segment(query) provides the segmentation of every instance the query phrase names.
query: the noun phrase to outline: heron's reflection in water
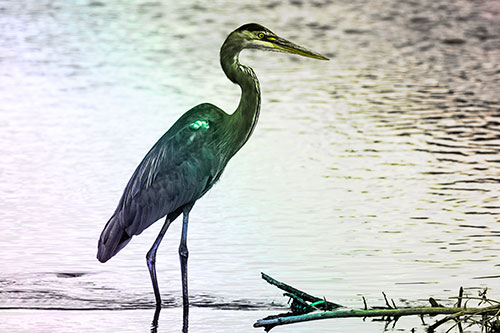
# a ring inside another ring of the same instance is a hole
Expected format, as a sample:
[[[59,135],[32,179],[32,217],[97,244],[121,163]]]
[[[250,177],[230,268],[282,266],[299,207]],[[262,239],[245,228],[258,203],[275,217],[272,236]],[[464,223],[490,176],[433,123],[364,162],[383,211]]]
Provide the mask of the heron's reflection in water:
[[[158,327],[158,322],[161,309],[161,307],[157,307],[155,310],[154,316],[151,325],[151,333],[157,333]],[[186,329],[187,331],[187,328]]]
[[[162,307],[156,307],[151,325],[151,333],[157,333],[158,331],[158,324],[161,308]],[[187,333],[188,331],[188,321],[189,313],[185,311],[183,311],[183,322],[182,333]]]

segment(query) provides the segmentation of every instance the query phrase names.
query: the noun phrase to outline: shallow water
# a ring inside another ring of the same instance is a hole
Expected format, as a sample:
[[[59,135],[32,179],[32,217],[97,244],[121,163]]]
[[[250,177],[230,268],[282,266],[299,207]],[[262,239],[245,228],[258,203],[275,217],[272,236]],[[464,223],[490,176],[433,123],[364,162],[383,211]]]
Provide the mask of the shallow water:
[[[194,206],[189,224],[189,285],[193,308],[190,320],[192,332],[251,331],[254,320],[281,311],[286,302],[279,291],[259,279],[262,271],[304,290],[348,306],[362,307],[361,294],[375,305],[382,304],[381,290],[399,301],[419,302],[430,296],[441,298],[454,296],[461,285],[471,294],[488,285],[492,297],[499,295],[500,132],[498,88],[500,81],[500,8],[495,1],[455,2],[452,6],[437,2],[384,2],[260,2],[218,3],[208,7],[178,3],[111,1],[81,1],[70,4],[63,1],[10,2],[0,4],[0,151],[3,157],[0,166],[0,331],[68,331],[150,330],[154,298],[144,257],[162,224],[153,225],[104,266],[95,259],[97,240],[103,227],[114,210],[126,182],[146,152],[184,111],[206,100],[228,111],[237,107],[240,90],[225,78],[218,64],[219,47],[230,30],[253,20],[292,40],[333,58],[328,62],[277,54],[245,51],[240,61],[253,67],[261,82],[262,112],[256,130],[246,146],[232,159],[219,183]],[[181,223],[175,222],[169,230],[158,253],[158,275],[166,309],[161,314],[158,332],[176,330],[181,322],[180,276],[177,252]],[[318,329],[341,332],[384,331],[384,323],[365,323],[355,319],[303,324],[274,330],[296,332]],[[395,330],[423,329],[417,319],[397,323]]]

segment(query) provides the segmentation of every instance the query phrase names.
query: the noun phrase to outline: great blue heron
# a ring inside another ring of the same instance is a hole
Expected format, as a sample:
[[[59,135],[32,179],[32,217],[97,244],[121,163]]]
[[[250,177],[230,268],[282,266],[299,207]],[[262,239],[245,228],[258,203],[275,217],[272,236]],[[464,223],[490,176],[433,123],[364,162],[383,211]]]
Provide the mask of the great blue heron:
[[[240,86],[242,92],[240,102],[235,112],[229,115],[214,105],[206,103],[198,105],[181,116],[150,150],[136,169],[128,183],[114,213],[104,228],[99,240],[97,257],[100,262],[105,262],[125,247],[134,235],[138,235],[156,221],[166,216],[166,221],[146,257],[155,295],[157,309],[161,309],[161,299],[156,276],[155,261],[157,249],[170,224],[183,212],[182,234],[179,249],[181,269],[184,314],[188,312],[187,263],[188,258],[187,239],[187,230],[189,213],[195,202],[207,192],[218,180],[231,157],[246,143],[253,131],[258,120],[261,99],[258,80],[252,69],[239,63],[238,56],[243,49],[250,48],[291,53],[322,60],[329,60],[326,57],[279,37],[268,29],[258,24],[246,24],[231,32],[223,44],[220,53],[220,61],[224,72],[231,81]]]

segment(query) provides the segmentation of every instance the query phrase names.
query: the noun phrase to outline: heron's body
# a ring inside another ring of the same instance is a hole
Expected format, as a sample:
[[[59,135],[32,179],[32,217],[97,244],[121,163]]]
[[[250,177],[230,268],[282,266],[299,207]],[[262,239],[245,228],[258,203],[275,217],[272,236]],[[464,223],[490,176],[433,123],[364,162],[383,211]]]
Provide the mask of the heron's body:
[[[105,262],[114,255],[129,242],[132,236],[138,235],[155,222],[170,213],[172,220],[182,213],[182,207],[195,201],[208,191],[219,178],[231,156],[235,153],[233,146],[223,143],[231,121],[231,116],[215,106],[207,103],[199,105],[184,114],[159,140],[148,153],[136,169],[126,187],[116,210],[104,230],[99,245],[99,260]],[[180,151],[178,147],[186,147]]]
[[[228,36],[221,49],[220,57],[222,68],[229,79],[241,87],[242,93],[239,105],[234,113],[228,114],[212,104],[205,103],[192,108],[176,121],[151,149],[137,168],[128,183],[114,213],[104,228],[99,241],[97,258],[102,262],[107,261],[122,249],[134,235],[138,235],[156,221],[163,217],[167,217],[163,227],[147,256],[147,260],[155,293],[157,309],[161,308],[161,300],[157,283],[155,265],[156,251],[170,223],[183,213],[183,230],[179,249],[183,286],[184,313],[187,314],[187,259],[188,255],[186,242],[188,215],[196,200],[203,196],[218,180],[231,157],[246,143],[253,131],[258,119],[260,108],[260,91],[257,77],[251,68],[240,64],[238,58],[240,52],[245,48],[255,48],[294,53],[309,57],[326,60],[325,57],[280,38],[269,30],[257,24],[247,24],[234,31]]]

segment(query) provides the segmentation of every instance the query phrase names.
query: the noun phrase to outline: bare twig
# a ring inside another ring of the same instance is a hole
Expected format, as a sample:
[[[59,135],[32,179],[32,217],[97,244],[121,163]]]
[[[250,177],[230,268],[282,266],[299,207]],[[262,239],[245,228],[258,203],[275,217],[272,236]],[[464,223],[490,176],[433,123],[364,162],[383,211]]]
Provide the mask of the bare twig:
[[[392,307],[389,303],[386,295],[383,291],[382,293],[384,297],[385,302],[387,306],[387,308],[391,309]]]
[[[463,287],[461,286],[459,290],[459,293],[457,303],[457,307],[461,307],[462,300],[463,294]]]
[[[323,301],[323,299],[315,296],[313,296],[282,282],[276,280],[264,273],[261,273],[263,279],[270,284],[274,285],[280,289],[297,296],[306,301],[313,303]],[[325,309],[330,310],[337,308],[342,307],[342,305],[330,302],[325,302],[326,306]]]

